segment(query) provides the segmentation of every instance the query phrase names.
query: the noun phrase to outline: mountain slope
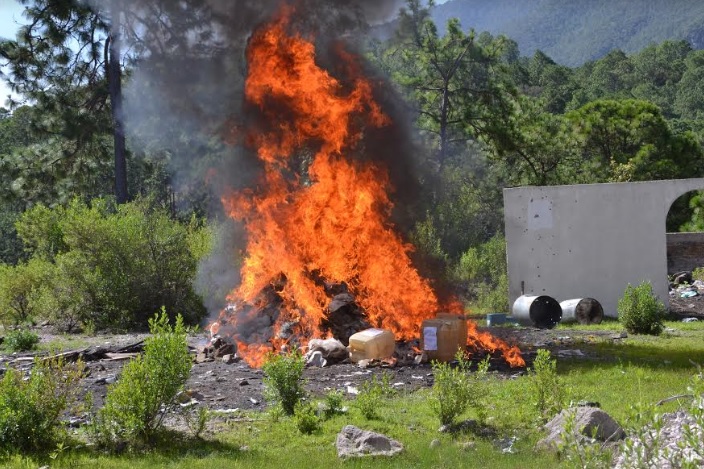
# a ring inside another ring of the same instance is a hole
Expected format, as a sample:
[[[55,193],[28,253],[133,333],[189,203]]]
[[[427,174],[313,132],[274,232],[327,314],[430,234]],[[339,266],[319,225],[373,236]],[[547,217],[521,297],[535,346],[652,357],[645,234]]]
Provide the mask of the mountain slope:
[[[442,30],[449,17],[458,17],[465,29],[473,28],[477,31],[488,31],[494,34],[504,34],[517,41],[523,55],[532,55],[538,48],[563,65],[575,66],[600,57],[614,49],[620,49],[628,53],[638,51],[650,44],[670,40],[686,39],[697,49],[704,49],[704,2],[693,0],[586,0],[579,1],[550,0],[451,0],[434,8],[433,17]]]

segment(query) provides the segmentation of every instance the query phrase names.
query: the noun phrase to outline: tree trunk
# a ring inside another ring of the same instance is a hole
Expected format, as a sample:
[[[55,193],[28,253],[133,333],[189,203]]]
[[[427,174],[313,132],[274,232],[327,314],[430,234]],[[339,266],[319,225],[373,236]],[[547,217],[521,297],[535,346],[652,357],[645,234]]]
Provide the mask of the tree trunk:
[[[112,29],[110,37],[108,72],[108,81],[114,127],[114,149],[115,171],[115,193],[117,204],[128,202],[126,156],[123,105],[121,83],[120,50],[120,41],[119,37],[121,8],[120,10],[119,0],[112,0],[111,5]]]

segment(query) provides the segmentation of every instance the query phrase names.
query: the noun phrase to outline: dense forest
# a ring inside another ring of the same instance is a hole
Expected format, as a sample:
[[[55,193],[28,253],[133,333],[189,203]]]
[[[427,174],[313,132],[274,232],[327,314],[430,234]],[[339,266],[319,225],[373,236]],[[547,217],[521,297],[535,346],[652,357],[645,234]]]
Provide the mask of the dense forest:
[[[568,3],[557,0],[540,0],[528,2],[517,0],[500,0],[489,2],[478,0],[451,0],[436,7],[432,12],[433,21],[442,26],[451,18],[458,18],[461,22],[477,30],[506,35],[518,42],[522,54],[531,55],[537,50],[543,51],[558,63],[571,66],[579,66],[590,60],[595,60],[616,49],[629,53],[636,53],[648,46],[668,40],[685,40],[695,49],[704,49],[704,4],[687,0],[674,0],[666,2],[651,0],[631,0],[575,2]]]
[[[239,124],[227,111],[238,106],[245,66],[242,33],[217,37],[203,24],[222,21],[223,11],[209,11],[208,1],[190,0],[177,7],[160,0],[122,11],[102,10],[76,0],[27,0],[27,24],[14,39],[0,42],[0,58],[12,87],[28,101],[8,104],[0,113],[0,314],[6,323],[49,317],[69,329],[77,327],[139,327],[162,304],[196,322],[207,312],[223,306],[228,289],[237,280],[239,230],[221,214],[219,177],[238,181],[257,169],[232,142]],[[397,205],[394,214],[398,229],[417,247],[414,260],[418,267],[475,308],[507,310],[507,286],[503,234],[502,187],[704,177],[704,52],[696,26],[704,15],[704,5],[685,9],[684,2],[605,2],[565,4],[552,0],[535,1],[520,17],[498,16],[499,9],[519,12],[509,0],[491,3],[450,1],[432,11],[418,0],[408,0],[397,20],[395,32],[386,40],[370,39],[358,13],[320,12],[330,18],[320,36],[343,27],[351,48],[361,49],[366,68],[385,85],[400,123],[407,121],[412,132],[398,146],[412,145],[414,157],[406,178],[414,177],[413,203]],[[702,229],[704,198],[679,201],[668,223],[671,230]],[[596,28],[612,26],[616,18],[630,18],[616,26],[620,39]],[[256,2],[243,2],[244,18],[257,18]],[[675,34],[690,40],[657,41]],[[560,37],[554,44],[537,41],[545,37]],[[485,29],[506,31],[510,36],[487,33]],[[203,80],[208,71],[219,81]]]

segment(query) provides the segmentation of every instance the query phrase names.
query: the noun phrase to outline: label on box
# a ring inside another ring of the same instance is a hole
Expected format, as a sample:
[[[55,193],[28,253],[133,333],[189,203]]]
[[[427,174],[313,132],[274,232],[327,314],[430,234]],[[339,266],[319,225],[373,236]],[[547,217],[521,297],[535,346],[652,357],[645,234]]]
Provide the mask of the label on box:
[[[437,327],[424,327],[423,332],[423,349],[426,350],[433,351],[437,350]]]

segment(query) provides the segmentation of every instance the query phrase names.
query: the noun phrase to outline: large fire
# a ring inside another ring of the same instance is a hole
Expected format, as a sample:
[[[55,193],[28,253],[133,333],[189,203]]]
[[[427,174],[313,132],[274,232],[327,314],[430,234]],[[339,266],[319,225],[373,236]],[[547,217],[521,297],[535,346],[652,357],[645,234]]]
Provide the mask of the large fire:
[[[244,224],[248,239],[241,272],[241,283],[227,298],[239,311],[224,311],[219,322],[229,323],[240,354],[251,366],[260,366],[267,352],[280,349],[286,343],[279,333],[281,327],[295,327],[295,335],[302,344],[325,335],[321,327],[330,300],[325,285],[344,284],[363,310],[370,324],[392,330],[398,340],[418,339],[421,321],[452,307],[440,303],[431,285],[412,265],[409,255],[413,248],[398,236],[389,220],[392,204],[389,197],[390,183],[386,168],[366,161],[349,158],[351,154],[362,152],[365,129],[386,127],[391,122],[372,97],[372,84],[362,76],[352,54],[340,52],[346,75],[343,83],[317,65],[315,48],[312,42],[290,31],[290,9],[285,9],[279,17],[253,34],[247,49],[248,73],[244,91],[248,105],[256,106],[266,124],[248,132],[247,143],[255,147],[263,166],[263,174],[256,188],[223,196],[223,203],[229,215]],[[471,323],[468,343],[491,351],[500,350],[511,366],[525,365],[518,349],[477,330]],[[267,305],[263,291],[275,289],[279,303],[269,331],[242,332],[240,322],[254,321]]]

